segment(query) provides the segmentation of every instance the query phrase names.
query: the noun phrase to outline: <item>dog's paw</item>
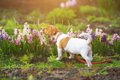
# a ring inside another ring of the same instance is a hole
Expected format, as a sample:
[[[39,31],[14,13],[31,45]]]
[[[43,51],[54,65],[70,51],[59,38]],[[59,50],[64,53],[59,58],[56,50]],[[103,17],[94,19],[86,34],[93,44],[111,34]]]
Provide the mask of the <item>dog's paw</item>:
[[[88,65],[89,68],[93,67],[92,66],[92,64]]]
[[[69,59],[74,59],[74,55],[72,54],[70,54]]]
[[[61,60],[61,58],[57,57],[56,60]]]
[[[70,56],[69,56],[69,59],[74,59],[73,55],[72,57]]]

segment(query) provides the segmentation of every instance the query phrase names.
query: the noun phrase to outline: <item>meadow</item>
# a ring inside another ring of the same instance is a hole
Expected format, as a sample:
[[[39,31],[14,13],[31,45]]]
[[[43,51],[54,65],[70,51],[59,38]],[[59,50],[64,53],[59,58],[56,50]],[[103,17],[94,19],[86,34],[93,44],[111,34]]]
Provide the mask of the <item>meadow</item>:
[[[116,80],[120,79],[120,77],[118,76],[120,68],[120,32],[119,34],[120,28],[119,30],[120,22],[120,16],[118,11],[117,14],[112,13],[114,12],[114,11],[99,7],[97,7],[89,5],[70,7],[64,7],[62,4],[61,7],[55,8],[49,12],[45,13],[40,12],[40,10],[34,10],[27,12],[21,10],[11,9],[0,9],[0,72],[0,76],[2,80],[7,80],[11,79],[16,80],[37,80],[45,78],[46,76],[51,77],[52,75],[52,77],[56,76],[58,79],[51,78],[50,80],[64,80],[63,77],[58,77],[63,74],[67,75],[70,74],[68,78],[68,79],[65,80],[70,80],[70,75],[72,75],[75,73],[71,73],[76,71],[76,74],[80,74],[79,79],[77,76],[76,80],[80,80],[78,79],[85,80],[99,80],[102,76],[103,80],[108,80],[112,79]],[[109,63],[100,64],[96,64],[90,69],[84,64],[83,64],[79,62],[75,59],[71,60],[68,59],[68,55],[64,53],[62,61],[56,61],[57,53],[56,45],[50,42],[48,36],[43,33],[43,28],[45,28],[50,24],[54,25],[58,28],[63,32],[71,36],[72,37],[78,37],[79,39],[79,34],[84,31],[85,32],[90,33],[93,38],[93,40],[91,44],[92,45],[93,53],[93,61],[97,62],[109,59],[113,60]],[[112,70],[117,72],[113,74],[117,75],[115,77],[111,79],[112,75]],[[53,72],[57,71],[58,69],[58,75],[53,74]],[[106,77],[111,77],[108,79],[106,79]],[[70,72],[70,70],[74,71]]]

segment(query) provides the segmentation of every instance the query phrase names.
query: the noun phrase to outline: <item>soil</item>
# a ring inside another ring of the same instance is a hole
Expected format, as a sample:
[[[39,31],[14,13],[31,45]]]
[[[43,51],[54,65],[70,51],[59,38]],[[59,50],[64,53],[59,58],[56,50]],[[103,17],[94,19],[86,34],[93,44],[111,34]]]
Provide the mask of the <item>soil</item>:
[[[107,72],[108,73],[104,75],[102,74],[98,74],[91,76],[87,77],[89,76],[80,76],[82,75],[81,72],[81,71],[85,71],[87,70],[83,68],[81,69],[74,68],[70,69],[51,69],[53,70],[45,69],[32,68],[26,69],[16,68],[14,69],[1,69],[0,72],[0,80],[3,80],[1,79],[6,78],[6,80],[28,80],[29,77],[30,79],[31,80],[120,80],[120,68],[111,68],[106,70]],[[90,71],[89,72],[93,70],[91,69],[86,69]]]

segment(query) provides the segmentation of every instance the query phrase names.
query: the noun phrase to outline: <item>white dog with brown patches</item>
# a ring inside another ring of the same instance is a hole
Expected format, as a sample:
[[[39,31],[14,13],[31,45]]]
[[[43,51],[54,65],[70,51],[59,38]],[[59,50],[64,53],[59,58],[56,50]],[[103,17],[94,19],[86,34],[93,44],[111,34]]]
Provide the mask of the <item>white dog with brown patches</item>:
[[[90,43],[92,40],[91,35],[90,35],[86,33],[83,33],[79,36],[87,36],[88,39],[87,40],[78,38],[72,38],[66,34],[63,33],[58,30],[55,26],[51,25],[48,25],[50,26],[44,29],[44,33],[50,36],[51,38],[52,36],[51,40],[54,42],[56,42],[58,53],[58,58],[57,56],[56,60],[61,60],[62,58],[62,53],[64,49],[65,51],[70,53],[69,59],[74,58],[74,54],[81,54],[81,56],[85,59],[88,66],[89,67],[93,66],[92,65],[91,60],[92,62],[93,57],[92,56],[92,50],[90,44]]]

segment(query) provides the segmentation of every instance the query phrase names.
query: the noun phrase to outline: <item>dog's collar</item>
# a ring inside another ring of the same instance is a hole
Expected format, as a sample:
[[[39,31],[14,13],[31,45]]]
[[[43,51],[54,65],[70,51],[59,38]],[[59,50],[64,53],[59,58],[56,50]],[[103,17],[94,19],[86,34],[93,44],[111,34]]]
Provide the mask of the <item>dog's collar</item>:
[[[58,38],[61,34],[64,34],[62,32],[58,32],[56,35],[56,42]]]

